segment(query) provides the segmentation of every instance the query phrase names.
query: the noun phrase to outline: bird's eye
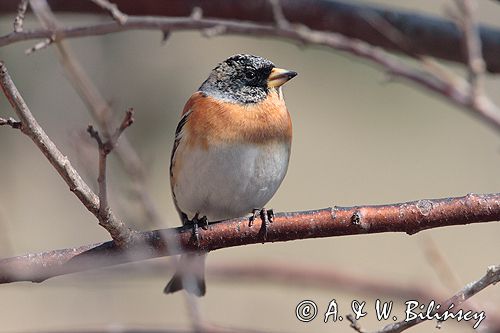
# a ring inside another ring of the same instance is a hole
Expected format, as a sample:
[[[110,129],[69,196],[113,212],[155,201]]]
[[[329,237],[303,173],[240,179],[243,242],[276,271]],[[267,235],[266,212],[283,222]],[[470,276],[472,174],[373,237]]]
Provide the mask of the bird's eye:
[[[254,79],[256,75],[254,71],[246,71],[245,74],[246,79],[250,80]]]

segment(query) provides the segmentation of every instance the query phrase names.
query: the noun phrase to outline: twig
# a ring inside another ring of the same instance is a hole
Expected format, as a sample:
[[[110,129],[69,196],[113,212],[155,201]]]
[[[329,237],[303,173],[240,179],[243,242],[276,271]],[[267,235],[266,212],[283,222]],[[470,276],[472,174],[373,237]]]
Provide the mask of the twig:
[[[482,89],[481,82],[481,78],[485,70],[485,63],[482,57],[480,38],[474,15],[471,0],[456,0],[457,6],[461,12],[461,16],[455,18],[458,27],[462,29],[464,37],[463,42],[466,55],[469,73],[467,82],[450,71],[446,71],[434,61],[428,57],[422,56],[418,49],[414,47],[411,40],[407,40],[405,35],[399,31],[388,21],[375,12],[365,14],[366,20],[382,35],[386,37],[388,41],[392,42],[395,48],[399,47],[401,52],[409,56],[420,60],[427,73],[429,78],[441,83],[444,87],[451,87],[450,92],[457,91],[464,91],[465,98],[460,103],[471,110],[476,112],[481,116],[487,119],[497,119],[500,115],[500,110],[485,95]]]
[[[14,33],[22,32],[23,31],[23,27],[24,19],[28,4],[29,0],[20,0],[17,11],[17,14],[14,21],[13,25]]]
[[[59,55],[60,64],[67,75],[68,79],[86,106],[93,118],[97,122],[100,132],[106,137],[111,137],[113,129],[111,125],[112,111],[111,107],[104,97],[97,88],[83,68],[69,45],[62,39],[58,38],[55,45]],[[126,135],[121,135],[121,145],[116,147],[115,153],[121,165],[132,181],[134,195],[140,203],[145,215],[145,222],[150,225],[157,226],[160,224],[160,216],[147,189],[146,180],[146,172],[141,160],[129,141]],[[58,21],[53,14],[48,4],[45,0],[32,0],[31,3],[32,8],[43,26],[54,31],[59,29]]]
[[[198,21],[202,19],[203,17],[203,11],[201,7],[197,6],[194,6],[192,10],[190,16],[191,19],[195,21]]]
[[[19,121],[17,121],[11,117],[7,118],[9,119],[0,118],[0,126],[9,126],[13,128],[14,129],[21,129],[22,125],[23,124]]]
[[[432,314],[441,314],[453,304],[455,309],[467,300],[487,287],[500,281],[500,265],[496,266],[492,266],[488,267],[486,274],[480,279],[467,285],[453,296],[443,303],[438,311],[433,311]],[[418,317],[415,319],[399,322],[386,326],[382,329],[374,333],[399,333],[420,323],[426,320]]]
[[[300,239],[389,232],[402,232],[413,234],[425,229],[456,225],[460,225],[500,220],[500,194],[478,195],[470,194],[464,197],[416,201],[390,205],[370,206],[360,206],[348,208],[335,207],[318,210],[276,214],[272,227],[268,231],[266,242],[277,242]],[[255,221],[254,226],[249,226],[247,217],[212,224],[202,233],[199,245],[192,241],[192,229],[183,227],[138,233],[127,243],[127,250],[111,242],[88,245],[77,248],[58,250],[1,260],[0,265],[0,283],[19,281],[41,281],[51,277],[76,272],[157,257],[174,255],[187,252],[208,251],[263,242],[260,236],[260,221]],[[176,240],[179,246],[167,246],[171,239]]]
[[[43,49],[46,48],[56,41],[55,36],[56,35],[52,35],[52,36],[41,41],[37,43],[31,47],[25,50],[25,54],[29,55],[34,53],[35,52]]]
[[[92,125],[89,125],[87,130],[90,136],[96,140],[99,150],[99,174],[98,178],[99,194],[99,215],[98,217],[100,224],[104,226],[108,224],[110,207],[108,203],[106,174],[107,168],[107,156],[115,147],[120,136],[126,128],[127,128],[134,122],[133,113],[133,109],[128,109],[122,122],[111,137],[108,138],[107,141],[103,141],[97,130],[94,129]]]
[[[128,16],[120,11],[117,6],[116,4],[111,3],[107,0],[90,0],[94,3],[105,10],[108,11],[115,21],[122,25],[126,23]]]
[[[482,90],[481,79],[485,71],[485,63],[482,56],[481,44],[475,12],[475,2],[468,0],[456,0],[457,7],[462,15],[460,27],[464,36],[463,41],[468,69],[468,78],[470,85],[470,89],[471,103],[478,104],[481,102],[481,98],[483,94]]]
[[[88,210],[99,219],[99,200],[95,193],[91,190],[71,164],[68,158],[62,154],[38,123],[32,114],[10,76],[3,62],[0,62],[0,84],[4,93],[22,124],[21,129],[23,133],[30,137],[64,180],[71,190]],[[114,214],[112,211],[109,211],[107,224],[103,225],[110,234],[118,246],[121,246],[129,241],[133,234]]]
[[[424,253],[427,260],[431,266],[437,274],[440,279],[442,284],[452,291],[456,289],[461,285],[460,280],[440,249],[431,236],[424,237]]]
[[[347,319],[350,323],[350,327],[354,329],[356,332],[360,333],[364,333],[367,331],[361,327],[354,316],[351,314],[347,314],[346,317]]]
[[[130,107],[126,112],[125,116],[120,125],[115,131],[107,140],[106,142],[103,142],[100,137],[98,132],[94,128],[90,124],[87,130],[89,133],[98,143],[100,150],[102,150],[104,155],[108,155],[116,146],[118,140],[122,134],[124,130],[133,124],[134,120],[133,115],[134,117],[134,110]]]
[[[276,24],[279,28],[288,28],[290,25],[283,12],[283,9],[281,5],[280,0],[269,0],[270,3],[272,8],[273,17]]]

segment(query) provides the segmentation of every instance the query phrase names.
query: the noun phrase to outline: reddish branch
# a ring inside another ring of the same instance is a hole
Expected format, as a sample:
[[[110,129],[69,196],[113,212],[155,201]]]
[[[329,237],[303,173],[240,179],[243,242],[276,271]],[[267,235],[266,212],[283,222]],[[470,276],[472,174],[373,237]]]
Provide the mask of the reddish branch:
[[[275,220],[268,231],[266,242],[277,242],[301,239],[387,232],[403,232],[411,234],[430,228],[493,221],[500,221],[500,194],[478,195],[470,194],[464,197],[430,200],[424,200],[388,205],[351,207],[347,208],[336,207],[319,210],[276,214]],[[247,217],[211,224],[208,230],[202,230],[199,249],[192,238],[192,232],[190,228],[185,229],[181,228],[165,229],[139,233],[128,242],[126,249],[118,246],[113,242],[108,242],[83,246],[78,248],[50,251],[0,260],[0,283],[7,283],[17,281],[30,281],[39,282],[51,277],[70,273],[163,256],[168,256],[191,251],[211,251],[219,249],[263,242],[260,232],[261,223],[258,219],[250,228]],[[175,239],[178,246],[168,248],[166,240]]]
[[[313,5],[308,0],[280,0],[284,15],[289,22],[302,24],[316,30],[336,32],[389,50],[400,52],[399,46],[395,44],[370,23],[371,17],[380,17],[398,30],[407,40],[411,40],[416,53],[462,63],[468,62],[461,49],[460,35],[454,23],[437,17],[348,1],[316,0]],[[203,11],[205,17],[220,19],[230,19],[250,21],[258,23],[269,23],[275,21],[270,0],[241,0],[237,1],[217,0],[171,0],[167,1],[149,0],[112,0],[121,11],[129,15],[145,15],[183,17],[189,16],[195,6],[199,6]],[[488,71],[495,73],[500,72],[500,43],[497,42],[500,35],[500,30],[482,25],[479,30]],[[50,5],[56,11],[79,13],[105,13],[104,10],[90,1],[69,0],[51,0]],[[20,0],[1,0],[0,5],[0,14],[16,12]]]

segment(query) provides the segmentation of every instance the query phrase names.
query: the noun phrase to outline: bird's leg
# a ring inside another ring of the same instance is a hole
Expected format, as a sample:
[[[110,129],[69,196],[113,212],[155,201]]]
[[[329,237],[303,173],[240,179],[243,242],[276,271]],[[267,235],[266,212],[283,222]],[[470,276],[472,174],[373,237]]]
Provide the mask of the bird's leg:
[[[200,245],[199,228],[197,221],[196,220],[195,222],[193,218],[192,225],[192,239],[193,237],[195,241],[198,248]]]
[[[208,228],[208,220],[206,216],[204,216],[200,218],[198,213],[196,213],[192,220],[189,220],[185,214],[182,214],[182,220],[184,225],[191,225],[192,229],[192,237],[195,241],[198,247],[200,246],[200,238],[199,227],[201,226],[202,229],[207,230]]]
[[[263,240],[266,240],[267,236],[267,233],[271,220],[269,219],[268,210],[264,208],[260,211],[260,217],[262,221],[261,230],[260,232],[262,233]]]
[[[253,209],[252,214],[252,215],[249,220],[249,226],[251,227],[257,217],[261,217],[260,218],[262,222],[261,229],[259,233],[261,233],[264,240],[266,240],[267,236],[267,231],[269,227],[270,223],[274,222],[274,214],[273,209],[269,209],[264,208],[260,209]]]

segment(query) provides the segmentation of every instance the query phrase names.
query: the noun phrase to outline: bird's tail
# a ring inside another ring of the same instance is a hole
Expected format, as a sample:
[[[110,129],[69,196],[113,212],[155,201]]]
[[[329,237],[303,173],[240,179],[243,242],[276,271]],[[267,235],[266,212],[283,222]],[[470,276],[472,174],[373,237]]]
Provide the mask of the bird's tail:
[[[164,289],[164,294],[173,293],[180,290],[185,289],[186,291],[199,297],[204,296],[206,292],[205,275],[205,264],[206,254],[183,254],[179,261],[177,271],[168,283]]]

